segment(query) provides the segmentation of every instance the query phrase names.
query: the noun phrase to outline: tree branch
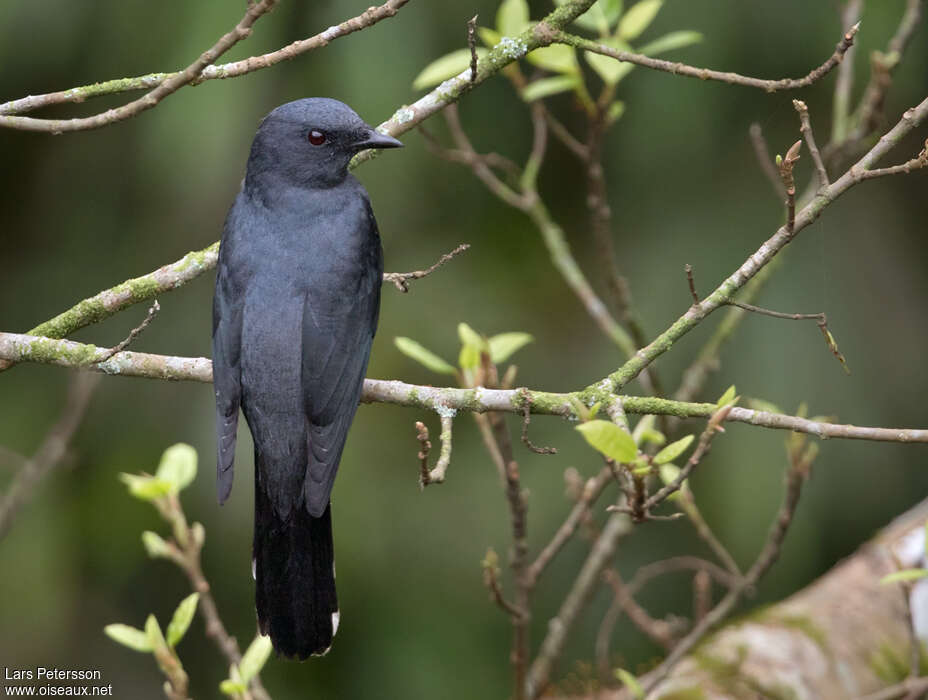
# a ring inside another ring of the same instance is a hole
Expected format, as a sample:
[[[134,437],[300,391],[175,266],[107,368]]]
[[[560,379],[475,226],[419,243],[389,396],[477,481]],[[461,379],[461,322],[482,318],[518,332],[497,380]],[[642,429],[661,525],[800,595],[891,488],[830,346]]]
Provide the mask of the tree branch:
[[[362,14],[329,28],[320,34],[293,43],[276,51],[226,64],[206,66],[189,84],[197,85],[208,80],[238,77],[273,65],[325,46],[333,40],[363,29],[395,15],[409,0],[389,0],[379,7],[371,7]],[[180,76],[182,71],[168,73],[154,73],[142,76],[112,80],[51,93],[26,97],[0,104],[0,115],[12,115],[25,113],[43,107],[67,103],[80,103],[89,98],[157,87],[166,81]]]
[[[89,117],[69,119],[42,119],[18,116],[0,116],[0,127],[5,127],[24,130],[46,132],[56,134],[100,128],[121,121],[128,119],[156,106],[162,100],[199,77],[203,70],[236,44],[250,35],[253,24],[276,5],[277,0],[260,0],[249,5],[244,16],[235,27],[224,35],[210,48],[184,70],[166,78],[153,89],[141,97],[117,108],[105,111]]]
[[[553,41],[610,57],[617,60],[668,73],[706,80],[718,81],[729,84],[762,89],[768,92],[796,89],[809,86],[825,76],[842,61],[845,54],[853,44],[854,38],[859,29],[859,22],[847,30],[831,56],[821,65],[809,72],[806,76],[796,79],[787,78],[774,80],[754,78],[731,72],[723,72],[690,66],[682,63],[651,58],[644,55],[612,48],[591,40],[563,32],[556,33]]]
[[[16,362],[26,361],[70,367],[80,367],[107,374],[177,381],[195,381],[208,383],[212,381],[211,362],[206,358],[168,356],[126,351],[96,365],[109,349],[71,341],[0,332],[0,358]],[[586,389],[568,394],[525,389],[503,389],[440,387],[408,384],[397,380],[366,379],[361,399],[365,403],[385,403],[438,411],[441,407],[474,413],[503,412],[522,415],[524,402],[531,401],[531,413],[577,418],[574,407],[576,401],[586,402],[591,399]],[[763,427],[811,434],[823,438],[838,438],[907,443],[928,441],[928,429],[880,428],[818,422],[795,416],[735,407],[727,415],[727,420]],[[692,403],[665,399],[609,394],[627,413],[665,415],[681,418],[709,418],[719,408],[713,403]]]

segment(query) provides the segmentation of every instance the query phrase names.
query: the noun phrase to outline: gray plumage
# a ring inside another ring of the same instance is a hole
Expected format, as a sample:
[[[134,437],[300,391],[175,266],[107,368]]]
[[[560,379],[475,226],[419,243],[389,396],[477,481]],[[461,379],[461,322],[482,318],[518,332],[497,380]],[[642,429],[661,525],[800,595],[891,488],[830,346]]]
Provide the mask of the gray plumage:
[[[279,106],[263,120],[253,142],[243,185],[228,215],[220,248],[213,317],[213,355],[217,435],[217,487],[220,504],[231,491],[238,411],[241,406],[255,442],[255,568],[259,624],[281,654],[302,658],[328,650],[337,622],[329,499],[347,433],[357,408],[378,318],[383,265],[379,233],[365,188],[346,171],[350,158],[361,149],[399,146],[401,142],[372,130],[347,106],[333,99],[309,98]]]

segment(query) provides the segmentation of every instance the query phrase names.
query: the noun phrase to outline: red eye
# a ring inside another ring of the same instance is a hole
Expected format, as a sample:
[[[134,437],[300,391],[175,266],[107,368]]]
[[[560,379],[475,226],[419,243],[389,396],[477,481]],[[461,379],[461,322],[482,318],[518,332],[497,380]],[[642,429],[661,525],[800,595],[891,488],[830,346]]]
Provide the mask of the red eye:
[[[308,135],[308,139],[311,144],[316,146],[321,145],[326,141],[326,136],[323,132],[316,130],[311,130]]]

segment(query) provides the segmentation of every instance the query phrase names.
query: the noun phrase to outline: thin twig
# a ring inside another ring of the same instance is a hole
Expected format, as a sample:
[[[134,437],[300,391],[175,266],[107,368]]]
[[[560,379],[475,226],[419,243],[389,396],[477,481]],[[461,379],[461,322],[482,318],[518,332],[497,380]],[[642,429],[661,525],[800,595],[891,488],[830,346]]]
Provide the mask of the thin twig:
[[[95,129],[131,118],[158,105],[162,100],[199,77],[203,70],[236,44],[250,35],[253,24],[262,16],[274,8],[278,0],[260,0],[249,5],[244,16],[233,29],[225,34],[209,49],[182,71],[164,80],[143,96],[119,107],[84,118],[62,119],[41,119],[19,116],[0,116],[0,127],[45,132],[54,134]]]
[[[522,443],[531,451],[537,454],[542,454],[546,455],[553,454],[557,454],[557,448],[553,447],[539,447],[533,444],[528,435],[528,429],[531,419],[531,404],[529,400],[526,400],[523,406],[523,420],[521,436]]]
[[[417,457],[420,461],[420,487],[423,488],[433,483],[443,483],[450,463],[452,447],[452,429],[454,410],[445,409],[439,411],[442,429],[439,437],[441,445],[438,461],[434,468],[429,469],[428,464],[430,445],[428,428],[421,422],[416,422],[417,438],[421,446]]]
[[[91,397],[99,381],[99,377],[86,372],[76,372],[70,382],[64,407],[59,418],[46,435],[36,452],[21,468],[15,475],[7,488],[0,496],[0,542],[9,531],[18,512],[30,499],[34,490],[55,466],[61,462],[67,451],[73,437],[84,417]]]
[[[134,340],[137,336],[145,330],[160,310],[160,305],[156,299],[149,309],[146,317],[141,324],[131,330],[128,336],[122,341],[108,351],[99,362],[104,362],[126,349]]]
[[[824,312],[807,314],[797,313],[786,313],[774,311],[753,305],[737,301],[728,301],[727,305],[736,307],[750,312],[775,318],[790,320],[814,320],[824,336],[828,348],[839,362],[846,373],[850,375],[850,370],[845,357],[841,353],[833,336],[828,328],[827,317]]]
[[[438,261],[425,270],[420,270],[402,273],[384,273],[383,277],[384,281],[393,283],[398,290],[404,293],[408,292],[409,288],[408,284],[410,280],[416,280],[424,278],[452,259],[457,255],[469,249],[471,244],[463,243],[448,253],[441,256]]]
[[[692,266],[689,263],[685,264],[685,269],[690,293],[695,305],[700,303],[700,299],[696,289]]]
[[[801,125],[800,131],[802,134],[808,148],[817,172],[820,186],[826,188],[829,184],[829,180],[825,166],[820,152],[815,141],[807,105],[803,101],[794,99],[793,104],[800,117]]]
[[[786,199],[787,215],[786,232],[793,235],[795,228],[795,198],[796,190],[793,172],[795,162],[799,160],[799,152],[802,141],[797,141],[790,148],[784,157],[777,156],[777,166],[786,191]]]
[[[713,80],[729,84],[762,89],[768,92],[796,89],[809,86],[825,76],[842,61],[845,54],[852,45],[859,28],[859,21],[845,33],[831,56],[821,65],[809,72],[806,76],[796,79],[789,78],[772,80],[749,77],[731,72],[723,72],[690,66],[682,63],[667,61],[609,47],[594,41],[560,31],[555,33],[553,41],[614,58],[619,61],[632,63],[643,67],[702,80]]]
[[[911,172],[925,167],[928,163],[928,140],[926,140],[925,147],[917,156],[901,164],[878,169],[866,170],[860,172],[859,177],[863,180],[892,175],[903,174],[907,174]]]

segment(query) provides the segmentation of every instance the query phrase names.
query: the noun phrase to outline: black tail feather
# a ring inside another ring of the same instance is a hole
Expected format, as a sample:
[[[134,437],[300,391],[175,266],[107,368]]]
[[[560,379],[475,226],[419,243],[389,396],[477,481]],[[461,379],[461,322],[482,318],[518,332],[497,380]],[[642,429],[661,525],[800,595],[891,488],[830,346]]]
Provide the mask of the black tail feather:
[[[338,621],[338,608],[334,577],[334,555],[331,524],[331,506],[327,506],[320,518],[314,518],[308,513],[304,504],[300,503],[282,520],[262,489],[257,487],[255,493],[255,514],[254,547],[257,615],[261,632],[269,635],[276,651],[283,656],[302,659],[326,653],[331,645]]]

